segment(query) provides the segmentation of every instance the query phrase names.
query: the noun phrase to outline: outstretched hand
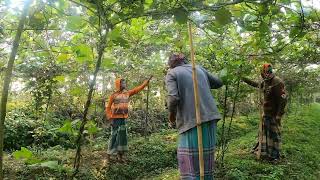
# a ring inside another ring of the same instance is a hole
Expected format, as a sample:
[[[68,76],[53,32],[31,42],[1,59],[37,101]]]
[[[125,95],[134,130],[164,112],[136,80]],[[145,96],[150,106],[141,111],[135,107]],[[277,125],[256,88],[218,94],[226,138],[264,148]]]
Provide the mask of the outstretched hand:
[[[153,75],[151,75],[148,79],[149,82],[153,77]]]

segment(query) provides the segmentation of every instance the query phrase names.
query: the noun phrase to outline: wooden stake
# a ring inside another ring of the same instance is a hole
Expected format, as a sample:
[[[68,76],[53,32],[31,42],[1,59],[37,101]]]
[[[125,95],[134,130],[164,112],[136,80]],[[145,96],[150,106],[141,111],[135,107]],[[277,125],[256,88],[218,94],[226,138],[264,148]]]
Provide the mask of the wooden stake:
[[[195,62],[194,53],[193,43],[192,34],[192,28],[190,22],[188,22],[189,37],[190,45],[190,49],[192,64],[192,73],[194,92],[195,103],[196,119],[197,125],[198,143],[199,158],[200,172],[200,180],[204,180],[204,170],[203,151],[203,144],[202,139],[203,141],[202,134],[201,119],[200,115],[199,102],[198,83],[197,78]]]
[[[146,102],[147,100],[146,105],[146,111],[145,124],[145,128],[144,132],[145,130],[144,135],[146,139],[147,137],[148,130],[147,132],[148,125],[149,111],[149,97],[150,87],[150,83],[149,81],[147,88],[147,98]]]
[[[262,92],[261,83],[258,88],[259,104],[258,103],[259,109],[260,120],[259,124],[258,139],[258,148],[257,146],[258,150],[256,156],[259,161],[261,158],[261,147],[263,139],[262,129],[263,123],[263,118],[262,101]]]
[[[4,124],[6,116],[7,107],[7,103],[9,94],[9,90],[12,77],[12,72],[14,67],[14,63],[18,50],[20,43],[21,36],[23,32],[24,25],[27,18],[29,8],[34,0],[28,0],[24,2],[22,14],[21,14],[16,34],[14,39],[13,44],[10,55],[7,65],[3,82],[2,92],[0,104],[0,180],[4,180],[3,167],[3,160],[4,138]]]

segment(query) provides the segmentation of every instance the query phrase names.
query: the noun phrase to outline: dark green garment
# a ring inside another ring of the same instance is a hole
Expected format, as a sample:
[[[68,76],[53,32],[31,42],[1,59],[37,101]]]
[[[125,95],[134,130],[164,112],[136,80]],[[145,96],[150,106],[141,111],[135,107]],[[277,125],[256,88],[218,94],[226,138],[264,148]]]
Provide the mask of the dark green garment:
[[[275,118],[267,116],[264,116],[262,126],[260,130],[259,134],[261,141],[261,146],[259,146],[261,153],[261,157],[264,159],[279,159],[280,157],[281,136],[281,135],[279,123],[276,122]]]
[[[287,101],[287,91],[286,93],[284,82],[278,77],[276,76],[271,79],[267,80],[263,80],[265,81],[259,83],[251,80],[247,78],[242,78],[243,81],[252,86],[261,89],[264,96],[263,101],[263,107],[264,115],[272,117],[280,116],[281,117],[284,113],[285,108]]]
[[[124,119],[113,119],[111,124],[112,128],[111,136],[109,140],[108,147],[108,154],[116,154],[119,152],[123,152],[128,151],[127,139],[127,135],[126,120]]]

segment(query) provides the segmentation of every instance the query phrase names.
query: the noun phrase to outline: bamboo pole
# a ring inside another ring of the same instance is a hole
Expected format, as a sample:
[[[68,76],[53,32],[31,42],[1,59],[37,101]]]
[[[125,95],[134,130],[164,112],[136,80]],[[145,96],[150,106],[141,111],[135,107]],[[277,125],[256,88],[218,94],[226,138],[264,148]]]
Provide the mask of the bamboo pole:
[[[7,107],[7,103],[9,94],[11,80],[12,76],[12,72],[14,67],[14,62],[19,48],[21,36],[23,32],[24,25],[27,18],[28,12],[33,0],[28,0],[24,2],[23,9],[22,13],[20,17],[18,26],[16,34],[14,39],[13,44],[10,55],[7,65],[6,69],[3,83],[1,99],[0,104],[0,180],[4,179],[3,168],[3,159],[4,139],[4,124],[6,116]]]
[[[149,111],[149,96],[150,88],[150,84],[149,82],[147,88],[147,92],[146,107],[146,112],[145,121],[144,132],[145,130],[144,135],[146,139],[147,137],[148,130],[147,132],[148,125]]]
[[[259,124],[258,141],[258,148],[257,146],[258,150],[256,156],[259,161],[261,158],[261,147],[263,139],[262,129],[263,121],[263,117],[262,102],[262,98],[261,96],[262,92],[261,83],[258,88],[259,103],[258,104],[259,108],[259,112],[260,120]]]
[[[200,172],[200,180],[204,180],[204,170],[203,151],[203,144],[202,139],[203,141],[202,134],[201,121],[200,114],[199,103],[199,99],[198,84],[196,71],[194,53],[193,43],[192,34],[192,28],[190,22],[188,22],[189,37],[190,45],[190,49],[192,64],[192,73],[194,92],[195,103],[196,119],[197,125],[198,143],[199,158]]]

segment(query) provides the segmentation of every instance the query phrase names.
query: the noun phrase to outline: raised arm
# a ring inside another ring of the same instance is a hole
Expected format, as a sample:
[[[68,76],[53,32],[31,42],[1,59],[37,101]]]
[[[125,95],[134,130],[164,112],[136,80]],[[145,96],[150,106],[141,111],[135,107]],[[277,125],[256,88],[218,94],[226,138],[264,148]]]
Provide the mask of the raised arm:
[[[208,72],[207,70],[201,67],[202,70],[206,75],[209,81],[210,87],[212,89],[217,89],[223,86],[223,82],[217,77]]]
[[[129,95],[130,96],[131,96],[140,92],[141,91],[148,85],[149,81],[150,80],[145,80],[142,84],[128,91]]]
[[[249,85],[253,87],[259,88],[259,84],[260,83],[251,80],[245,77],[243,77],[240,79]],[[261,89],[262,87],[263,86],[260,87]]]

